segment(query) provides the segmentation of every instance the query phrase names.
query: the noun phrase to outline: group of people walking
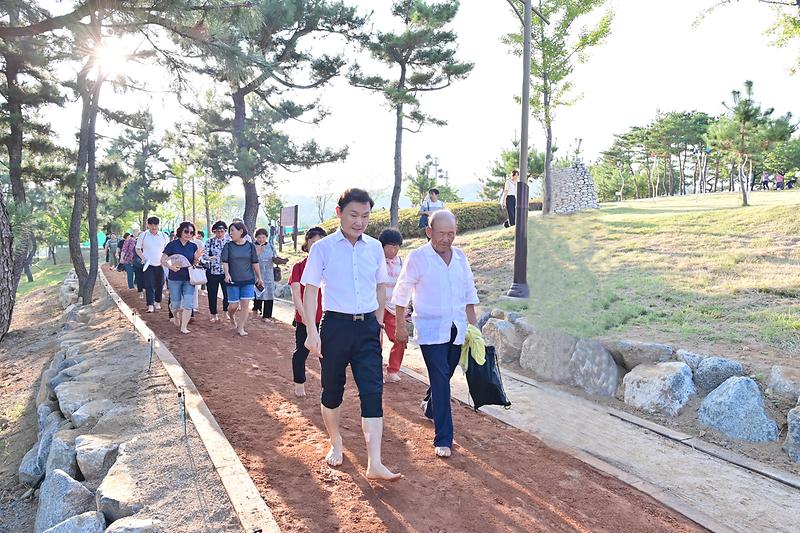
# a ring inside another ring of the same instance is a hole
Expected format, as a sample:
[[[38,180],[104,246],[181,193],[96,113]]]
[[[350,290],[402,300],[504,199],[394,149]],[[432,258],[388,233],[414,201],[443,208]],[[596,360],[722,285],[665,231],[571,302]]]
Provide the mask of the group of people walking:
[[[325,460],[333,468],[343,463],[343,444],[340,425],[347,370],[350,365],[360,399],[362,429],[368,453],[366,476],[371,479],[394,481],[403,477],[382,464],[383,385],[401,380],[399,372],[408,341],[407,312],[411,316],[430,379],[430,389],[420,404],[422,414],[435,423],[434,454],[442,458],[452,454],[453,432],[450,398],[450,380],[456,368],[469,325],[478,325],[475,310],[478,298],[470,265],[464,253],[453,245],[457,230],[457,218],[432,196],[425,209],[427,243],[410,253],[404,261],[399,255],[404,239],[397,229],[386,229],[376,240],[365,233],[374,203],[366,190],[348,189],[338,199],[335,211],[341,226],[329,235],[321,226],[308,229],[301,249],[309,254],[292,267],[289,279],[294,307],[295,349],[292,358],[292,371],[296,397],[305,397],[306,361],[310,354],[320,360],[321,412],[331,445]],[[189,268],[205,267],[210,319],[218,322],[218,297],[221,289],[223,310],[240,335],[244,336],[251,301],[260,299],[262,316],[271,316],[274,296],[273,267],[287,263],[272,248],[267,230],[257,229],[253,239],[240,219],[229,225],[219,220],[211,227],[213,236],[204,242],[195,239],[196,230],[192,222],[182,222],[173,241],[159,231],[159,219],[150,217],[146,231],[123,241],[121,260],[129,271],[129,288],[143,287],[148,313],[160,309],[164,268],[168,269],[170,307],[181,330],[185,334],[196,303],[197,292]],[[382,353],[383,331],[391,344],[389,362],[384,377]]]

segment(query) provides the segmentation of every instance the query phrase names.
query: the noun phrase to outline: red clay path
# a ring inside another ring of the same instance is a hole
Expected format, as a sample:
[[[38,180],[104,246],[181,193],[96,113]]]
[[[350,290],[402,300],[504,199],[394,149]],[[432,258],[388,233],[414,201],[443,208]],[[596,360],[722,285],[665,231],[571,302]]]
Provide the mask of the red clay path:
[[[343,435],[346,449],[344,466],[334,470],[324,463],[327,443],[319,408],[319,364],[310,359],[306,399],[294,398],[291,374],[291,357],[294,341],[291,325],[250,321],[249,336],[242,339],[224,324],[210,324],[206,299],[201,296],[201,309],[190,326],[191,335],[183,335],[167,320],[167,310],[145,315],[143,301],[125,287],[124,275],[105,268],[106,276],[128,305],[138,310],[149,326],[169,348],[188,372],[285,532],[452,532],[536,531],[621,532],[698,531],[702,528],[632,487],[546,445],[534,437],[453,402],[455,436],[454,455],[448,461],[434,457],[432,446],[433,426],[419,414],[419,402],[426,386],[406,376],[402,382],[384,387],[385,430],[383,451],[385,464],[407,476],[401,482],[385,484],[370,482],[363,476],[366,459],[356,394],[352,379],[348,380],[343,416]]]

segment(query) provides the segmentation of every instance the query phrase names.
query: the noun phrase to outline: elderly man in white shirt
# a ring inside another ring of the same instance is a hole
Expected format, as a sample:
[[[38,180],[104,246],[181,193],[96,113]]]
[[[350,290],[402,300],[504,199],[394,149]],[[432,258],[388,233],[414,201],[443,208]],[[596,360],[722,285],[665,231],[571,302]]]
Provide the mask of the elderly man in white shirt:
[[[161,265],[161,258],[163,250],[169,241],[166,235],[159,231],[160,220],[156,216],[147,218],[147,230],[140,233],[135,246],[135,252],[141,258],[143,265],[143,274],[148,314],[161,308],[162,292],[164,281],[164,272]]]
[[[386,285],[389,281],[383,250],[379,241],[365,234],[374,202],[366,191],[359,189],[347,189],[338,200],[336,212],[341,224],[339,230],[316,242],[311,248],[301,282],[305,287],[303,309],[305,317],[316,317],[318,292],[321,288],[323,315],[318,333],[314,320],[304,320],[307,330],[306,346],[310,353],[320,357],[322,390],[321,412],[332,445],[325,459],[330,466],[339,466],[343,463],[342,438],[339,429],[347,366],[350,365],[359,393],[361,405],[362,428],[368,450],[367,479],[393,481],[403,477],[387,469],[381,462],[381,446],[383,427],[382,394],[383,388],[382,357],[380,339],[385,303]]]
[[[474,306],[479,302],[470,265],[464,253],[452,245],[457,232],[457,221],[455,215],[447,209],[433,212],[426,232],[430,240],[427,244],[411,252],[401,272],[394,291],[392,300],[396,307],[397,316],[403,316],[412,296],[414,303],[413,320],[417,337],[429,375],[430,386],[422,407],[427,417],[433,419],[435,427],[434,449],[437,456],[445,458],[452,454],[453,430],[450,397],[450,380],[458,364],[468,324],[478,325]],[[403,321],[398,321],[395,336],[401,342],[409,337]]]

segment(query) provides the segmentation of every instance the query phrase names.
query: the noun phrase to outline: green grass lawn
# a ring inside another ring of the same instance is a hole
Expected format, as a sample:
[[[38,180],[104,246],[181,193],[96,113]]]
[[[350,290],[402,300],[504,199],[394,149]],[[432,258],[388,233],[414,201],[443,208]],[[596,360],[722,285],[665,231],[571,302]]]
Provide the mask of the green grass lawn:
[[[57,285],[63,281],[67,273],[72,269],[72,265],[69,259],[69,255],[67,249],[63,249],[56,253],[57,264],[54,265],[51,258],[39,260],[31,269],[33,274],[34,282],[28,282],[26,276],[23,274],[17,289],[17,298],[21,298],[32,291]]]
[[[529,242],[529,281],[532,293],[529,311],[538,323],[580,336],[596,336],[633,330],[657,332],[659,337],[731,344],[747,341],[769,346],[796,356],[800,351],[800,191],[753,192],[750,207],[741,208],[739,194],[723,194],[634,201],[604,205],[601,209],[572,216],[531,219]]]

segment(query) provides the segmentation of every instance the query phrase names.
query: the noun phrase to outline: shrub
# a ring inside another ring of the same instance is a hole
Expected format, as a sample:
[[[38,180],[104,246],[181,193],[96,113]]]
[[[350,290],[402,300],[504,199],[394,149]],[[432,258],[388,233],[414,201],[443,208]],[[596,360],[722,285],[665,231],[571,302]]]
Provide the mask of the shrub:
[[[475,230],[501,224],[506,220],[506,214],[497,202],[473,202],[469,203],[457,203],[447,204],[447,208],[453,212],[457,218],[459,232]],[[400,210],[398,228],[404,238],[425,237],[424,229],[418,227],[419,218],[417,207]],[[366,233],[371,236],[377,238],[380,233],[389,226],[390,214],[388,210],[381,210],[372,213]],[[335,231],[339,226],[339,219],[331,219],[320,225],[328,232]]]

